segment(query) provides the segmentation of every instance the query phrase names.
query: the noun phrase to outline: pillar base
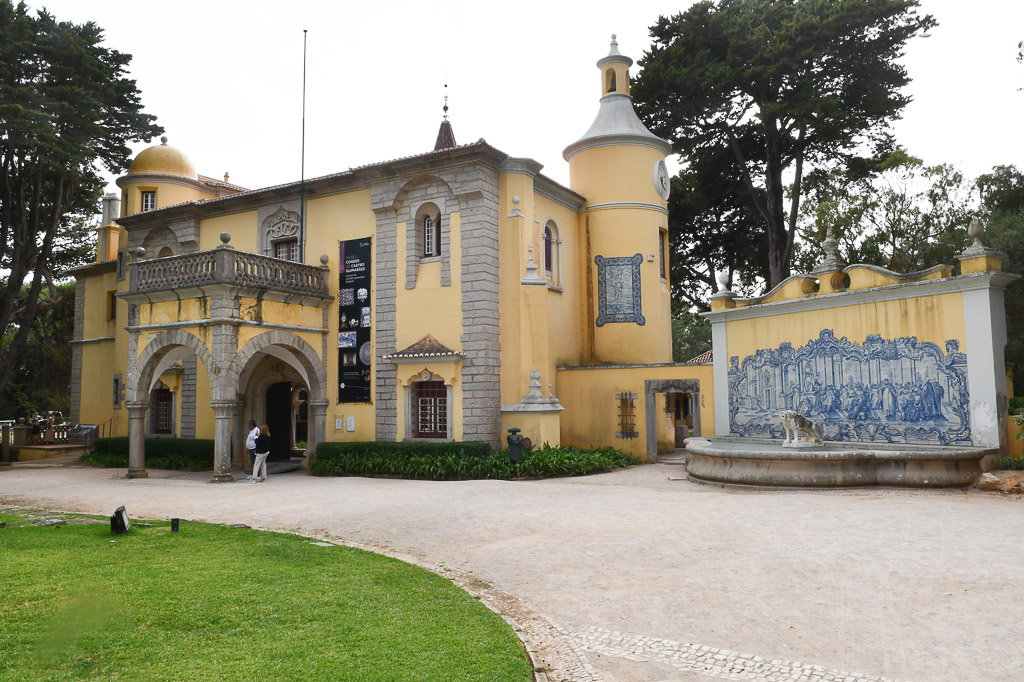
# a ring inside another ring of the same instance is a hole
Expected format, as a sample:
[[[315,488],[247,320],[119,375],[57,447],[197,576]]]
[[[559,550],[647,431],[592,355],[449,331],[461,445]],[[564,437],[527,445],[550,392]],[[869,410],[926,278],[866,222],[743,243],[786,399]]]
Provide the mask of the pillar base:
[[[215,473],[211,478],[210,482],[215,483],[229,483],[235,480],[233,476],[230,472],[223,472],[221,473]]]
[[[139,469],[135,469],[129,468],[125,478],[131,479],[138,478],[149,478],[148,472],[145,468]]]

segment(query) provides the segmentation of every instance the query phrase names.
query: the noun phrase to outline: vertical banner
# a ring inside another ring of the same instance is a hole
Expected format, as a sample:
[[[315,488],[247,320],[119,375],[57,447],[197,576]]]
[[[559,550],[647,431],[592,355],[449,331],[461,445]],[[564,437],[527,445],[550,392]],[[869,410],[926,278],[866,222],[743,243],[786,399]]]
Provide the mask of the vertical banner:
[[[338,370],[339,382],[338,403],[371,402],[372,351],[371,346],[371,331],[372,318],[370,301],[372,238],[357,239],[339,242],[339,299]]]

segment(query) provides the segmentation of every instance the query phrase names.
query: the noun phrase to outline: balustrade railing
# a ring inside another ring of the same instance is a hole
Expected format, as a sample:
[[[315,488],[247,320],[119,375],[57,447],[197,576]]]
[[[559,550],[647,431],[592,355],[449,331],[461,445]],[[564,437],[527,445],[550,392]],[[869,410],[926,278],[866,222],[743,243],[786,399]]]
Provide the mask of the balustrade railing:
[[[137,262],[131,265],[130,293],[138,293],[179,289],[218,283],[256,287],[303,295],[328,296],[327,273],[325,268],[287,261],[228,248],[219,248],[214,250]]]

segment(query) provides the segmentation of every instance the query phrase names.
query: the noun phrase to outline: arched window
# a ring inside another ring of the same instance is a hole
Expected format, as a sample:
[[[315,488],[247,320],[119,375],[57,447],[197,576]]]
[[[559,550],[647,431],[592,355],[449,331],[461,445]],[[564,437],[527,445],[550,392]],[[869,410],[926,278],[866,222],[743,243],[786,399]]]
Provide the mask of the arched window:
[[[162,258],[171,257],[174,255],[173,251],[170,246],[165,246],[159,250],[158,258]]]
[[[614,69],[608,69],[607,73],[607,93],[616,92],[617,89],[616,76]]]
[[[549,277],[553,277],[554,273],[554,238],[552,229],[550,223],[545,225],[543,238],[544,246],[544,266],[545,274]]]
[[[440,216],[434,216],[428,215],[423,218],[422,228],[423,232],[424,256],[431,257],[440,255],[440,244],[441,240],[440,229]]]
[[[561,288],[562,284],[561,277],[561,256],[560,252],[562,240],[561,240],[558,227],[554,220],[547,220],[542,231],[542,241],[543,245],[542,256],[544,273],[550,287]]]

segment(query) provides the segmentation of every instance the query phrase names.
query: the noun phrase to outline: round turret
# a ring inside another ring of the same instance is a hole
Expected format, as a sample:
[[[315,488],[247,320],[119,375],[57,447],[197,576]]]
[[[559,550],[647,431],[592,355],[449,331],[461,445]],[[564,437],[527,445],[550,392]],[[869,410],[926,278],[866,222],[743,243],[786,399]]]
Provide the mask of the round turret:
[[[629,92],[629,71],[633,60],[621,54],[613,34],[609,53],[596,63],[601,75],[600,106],[596,118],[582,137],[564,149],[563,156],[569,163],[571,189],[585,196],[585,232],[589,243],[584,251],[592,258],[585,266],[591,274],[590,290],[598,293],[593,302],[594,329],[591,360],[598,363],[670,362],[672,357],[670,299],[668,275],[667,210],[670,182],[664,158],[672,151],[671,144],[651,133],[637,116]]]
[[[167,137],[163,136],[161,140],[161,144],[147,148],[138,154],[132,162],[127,175],[165,175],[188,178],[194,180],[199,178],[194,166],[188,156],[178,149],[167,145]]]

